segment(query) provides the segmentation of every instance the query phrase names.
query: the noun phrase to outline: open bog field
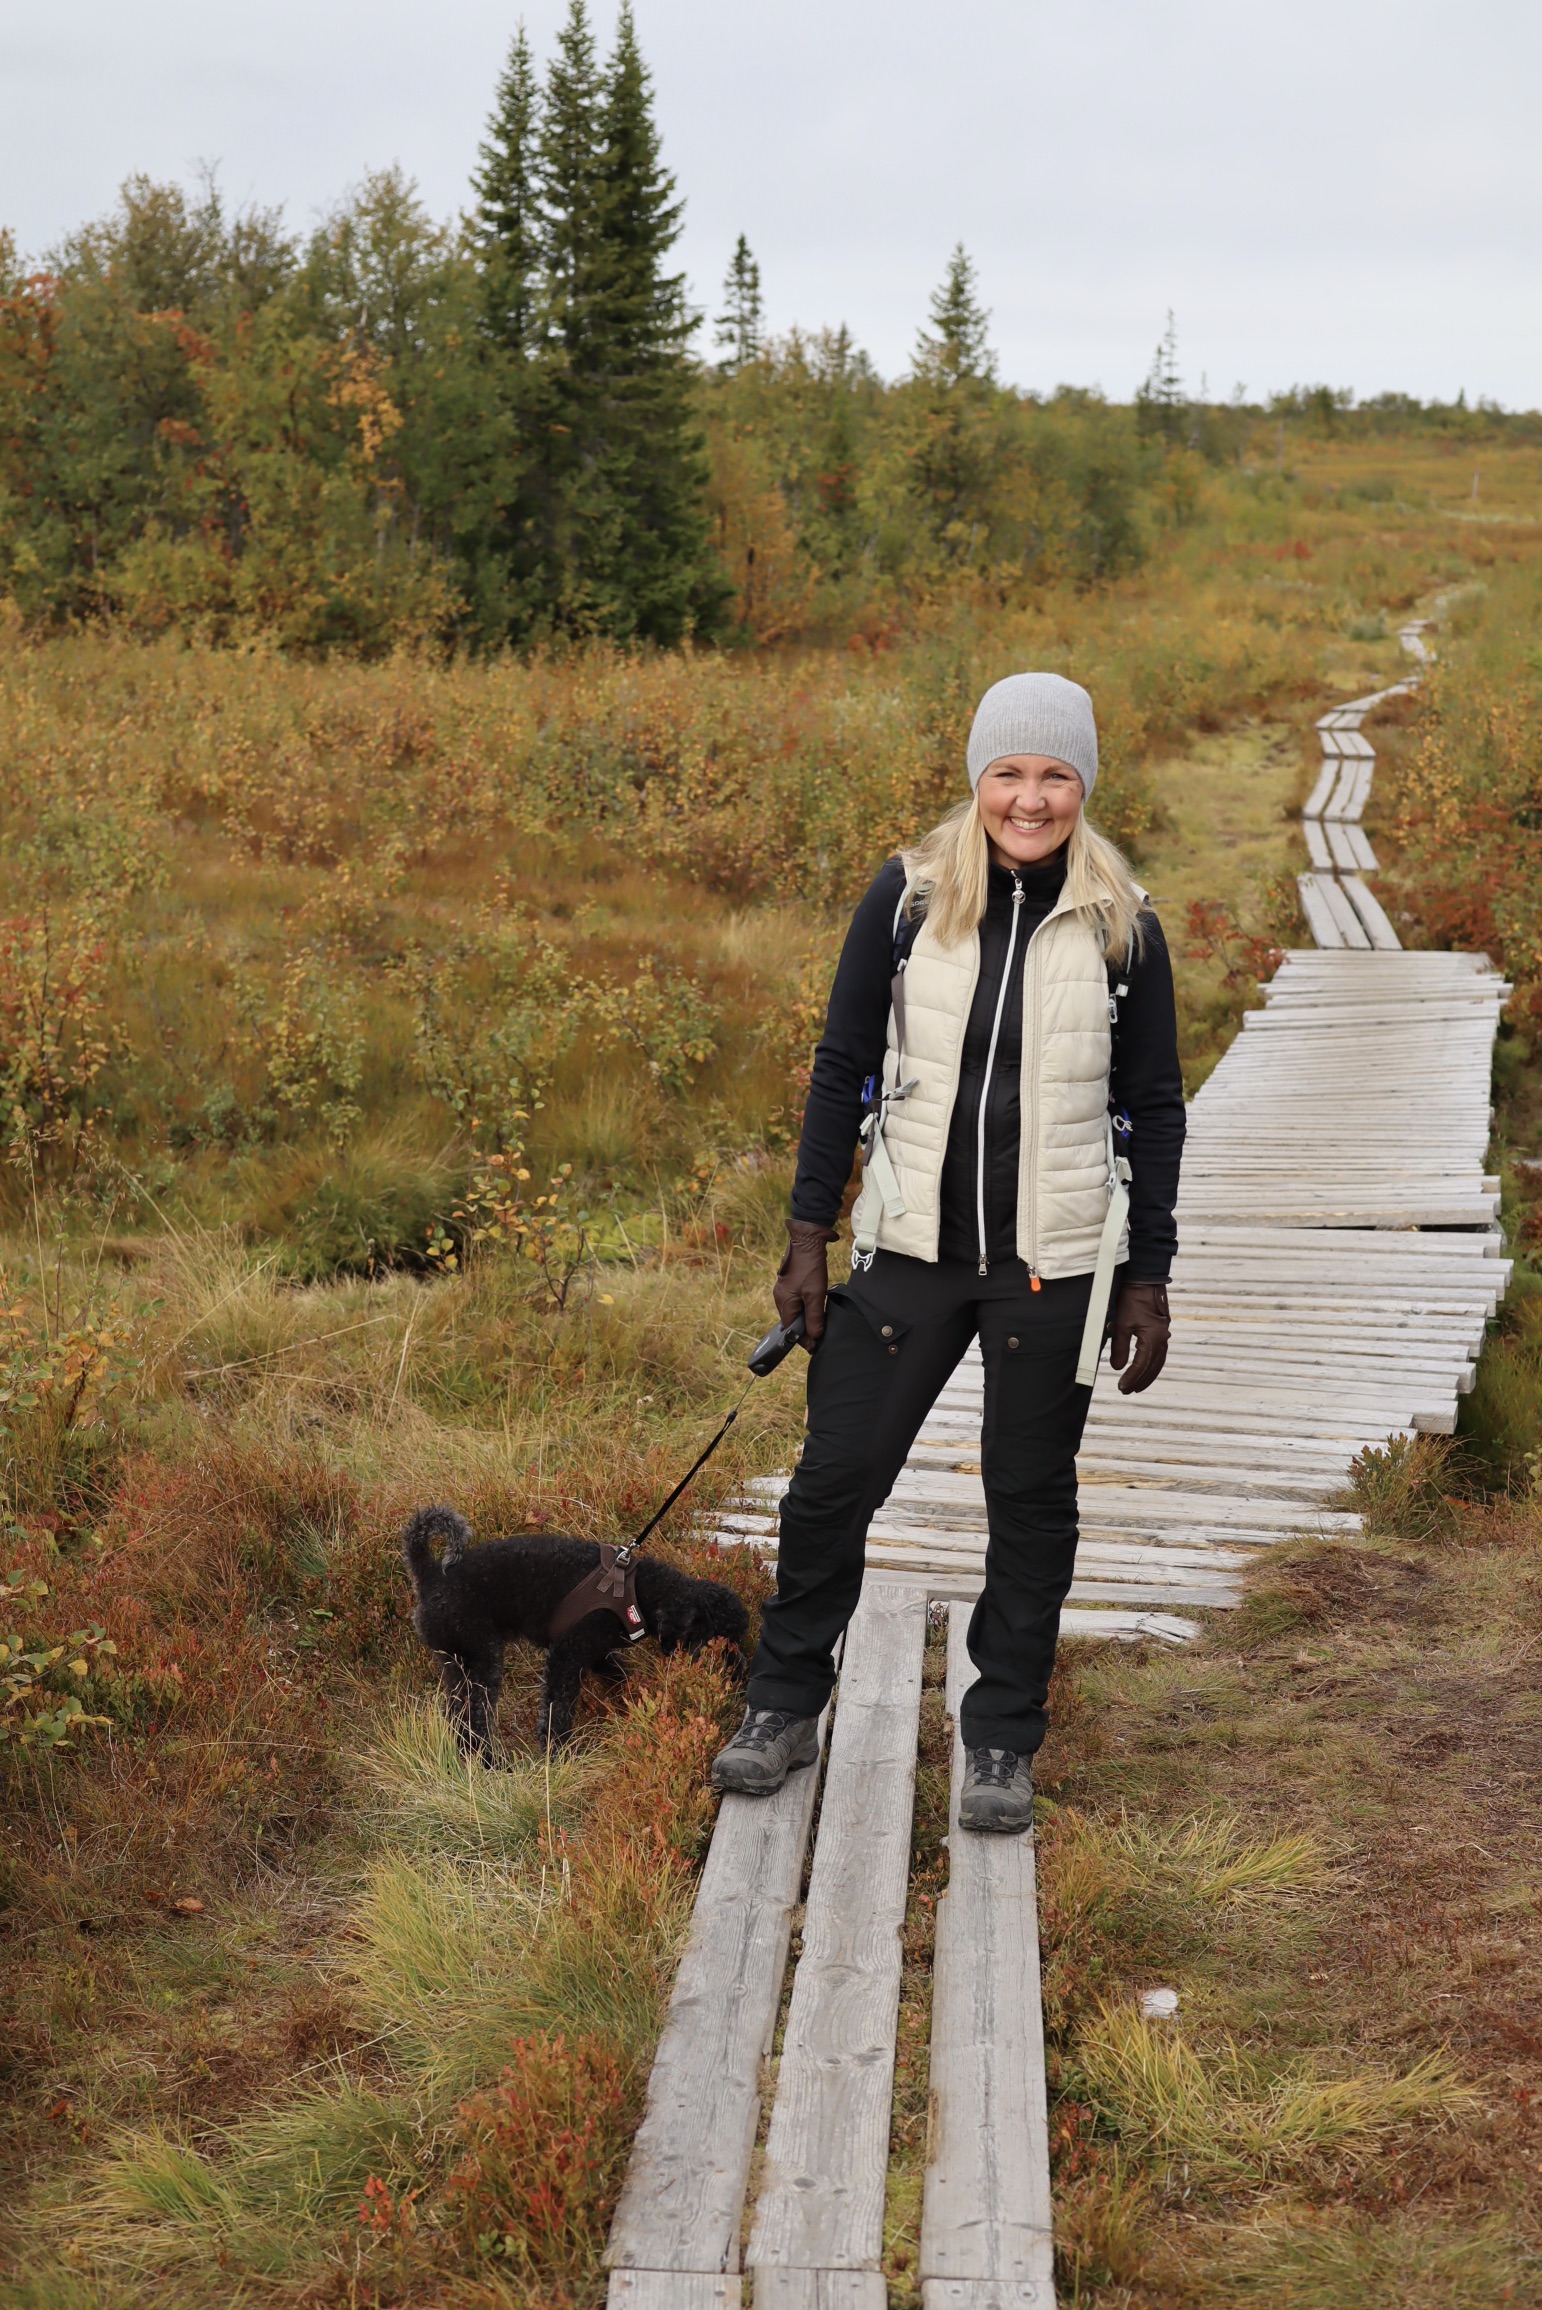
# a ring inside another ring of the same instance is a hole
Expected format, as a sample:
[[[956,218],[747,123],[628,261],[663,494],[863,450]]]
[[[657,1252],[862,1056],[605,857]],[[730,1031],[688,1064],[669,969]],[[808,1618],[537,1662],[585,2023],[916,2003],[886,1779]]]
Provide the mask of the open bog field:
[[[841,648],[352,664],[80,634],[0,643],[4,1613],[0,1950],[8,1977],[0,2241],[7,2299],[42,2310],[201,2303],[594,2305],[602,2249],[711,1818],[704,1766],[738,1704],[723,1662],[633,1657],[625,1686],[586,1691],[575,1750],[549,1766],[533,1748],[534,1663],[515,1661],[503,1704],[508,1769],[462,1768],[436,1714],[396,1549],[407,1512],[444,1498],[477,1525],[615,1536],[641,1523],[721,1418],[768,1305],[805,1077],[844,917],[875,866],[955,798],[977,691],[1016,665],[1055,666],[1094,691],[1107,750],[1097,812],[1152,890],[1176,954],[1189,1088],[1224,1050],[1275,946],[1297,944],[1295,827],[1323,702],[1399,678],[1399,617],[1434,615],[1437,669],[1378,733],[1380,891],[1406,942],[1486,946],[1518,986],[1499,1049],[1496,1155],[1521,1268],[1457,1441],[1381,1487],[1366,1543],[1273,1557],[1248,1604],[1181,1656],[1068,1649],[1042,1785],[1046,1984],[1064,2300],[1092,2304],[1480,2305],[1542,2301],[1534,2083],[1542,2010],[1536,1919],[1542,1298],[1531,1279],[1542,1147],[1542,451],[1506,440],[1317,436],[1263,428],[1234,468],[1179,462],[1138,573],[1008,607],[959,590]],[[891,2196],[890,2301],[915,2303],[913,2201],[924,2150],[930,1906],[944,1875],[946,1749],[935,1691],[917,1817]],[[792,1365],[756,1391],[698,1504],[788,1460],[802,1416]],[[1129,2021],[1136,1989],[1175,1982],[1184,2018],[1156,2065]],[[712,1568],[758,1602],[757,1565],[725,1555]],[[678,1511],[666,1545],[692,1565],[707,1552]]]

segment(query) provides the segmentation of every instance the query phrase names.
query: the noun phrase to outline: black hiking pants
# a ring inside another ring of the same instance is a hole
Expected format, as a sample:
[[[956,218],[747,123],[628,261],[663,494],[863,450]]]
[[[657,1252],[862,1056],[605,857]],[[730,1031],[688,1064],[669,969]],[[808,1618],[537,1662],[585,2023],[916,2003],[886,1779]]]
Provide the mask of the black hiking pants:
[[[879,1250],[870,1268],[830,1294],[825,1335],[809,1364],[806,1445],[781,1506],[776,1598],[767,1606],[746,1696],[751,1706],[813,1715],[823,1708],[834,1683],[833,1648],[859,1600],[868,1525],[887,1497],[922,1423],[973,1338],[980,1338],[985,1388],[980,1456],[988,1517],[985,1588],[972,1614],[967,1647],[979,1675],[962,1700],[963,1743],[1035,1753],[1046,1731],[1045,1700],[1058,1637],[1060,1608],[1072,1580],[1078,1533],[1076,1459],[1091,1393],[1074,1378],[1091,1291],[1091,1275],[1044,1282],[1036,1294],[1019,1259],[993,1266],[984,1278],[969,1261],[930,1263]],[[959,1459],[975,1456],[961,1436]]]

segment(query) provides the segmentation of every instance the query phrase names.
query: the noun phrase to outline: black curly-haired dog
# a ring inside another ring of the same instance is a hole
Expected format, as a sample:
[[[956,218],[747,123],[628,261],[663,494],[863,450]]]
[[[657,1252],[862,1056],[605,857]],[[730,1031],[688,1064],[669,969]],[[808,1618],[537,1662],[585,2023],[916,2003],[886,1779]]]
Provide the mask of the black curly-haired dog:
[[[602,1561],[598,1544],[563,1536],[525,1535],[472,1545],[471,1527],[453,1508],[432,1505],[417,1512],[406,1525],[401,1549],[417,1594],[413,1621],[420,1638],[438,1655],[445,1698],[463,1748],[486,1759],[494,1753],[496,1712],[507,1642],[520,1638],[548,1649],[537,1727],[540,1743],[559,1747],[569,1738],[583,1674],[594,1669],[615,1678],[623,1673],[614,1655],[623,1632],[610,1610],[591,1611],[551,1644],[549,1632],[563,1598]],[[749,1620],[743,1601],[726,1585],[697,1578],[646,1554],[635,1559],[636,1598],[646,1630],[667,1654],[680,1647],[695,1651],[718,1639],[739,1651]],[[435,1537],[445,1542],[441,1557],[432,1553]]]

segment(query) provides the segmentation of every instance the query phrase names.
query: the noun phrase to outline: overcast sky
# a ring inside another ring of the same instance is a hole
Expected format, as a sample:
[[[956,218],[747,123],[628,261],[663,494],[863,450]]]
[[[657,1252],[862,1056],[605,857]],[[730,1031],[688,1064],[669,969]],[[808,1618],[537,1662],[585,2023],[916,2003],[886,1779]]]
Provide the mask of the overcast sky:
[[[1019,385],[1092,384],[1126,398],[1144,374],[1171,306],[1187,381],[1221,399],[1240,381],[1252,397],[1298,381],[1542,404],[1542,4],[1519,0],[1058,0],[635,0],[669,160],[688,202],[684,257],[698,303],[715,310],[723,268],[741,229],[760,261],[772,327],[846,323],[887,375],[905,367],[926,302],[959,238],[977,260],[1004,376]],[[367,168],[400,161],[437,215],[459,211],[497,73],[520,9],[477,0],[0,0],[5,132],[0,148],[0,217],[33,255],[110,202],[127,172],[188,178],[199,159],[216,161],[229,196],[280,205],[306,226]],[[529,0],[523,15],[543,59],[566,0]],[[596,23],[608,41],[615,0],[594,0]]]

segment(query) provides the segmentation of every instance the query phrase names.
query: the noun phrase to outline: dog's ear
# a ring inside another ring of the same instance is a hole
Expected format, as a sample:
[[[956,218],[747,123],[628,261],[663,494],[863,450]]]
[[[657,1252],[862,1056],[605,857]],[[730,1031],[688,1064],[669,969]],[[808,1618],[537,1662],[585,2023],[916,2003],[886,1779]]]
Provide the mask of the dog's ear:
[[[697,1617],[699,1624],[694,1641],[705,1643],[717,1638],[737,1646],[742,1644],[748,1628],[748,1611],[742,1599],[733,1591],[719,1584],[712,1584],[700,1599]]]
[[[730,1591],[714,1587],[692,1597],[684,1627],[679,1630],[676,1640],[696,1651],[715,1641],[725,1641],[737,1648],[747,1631],[748,1616],[739,1599]]]

